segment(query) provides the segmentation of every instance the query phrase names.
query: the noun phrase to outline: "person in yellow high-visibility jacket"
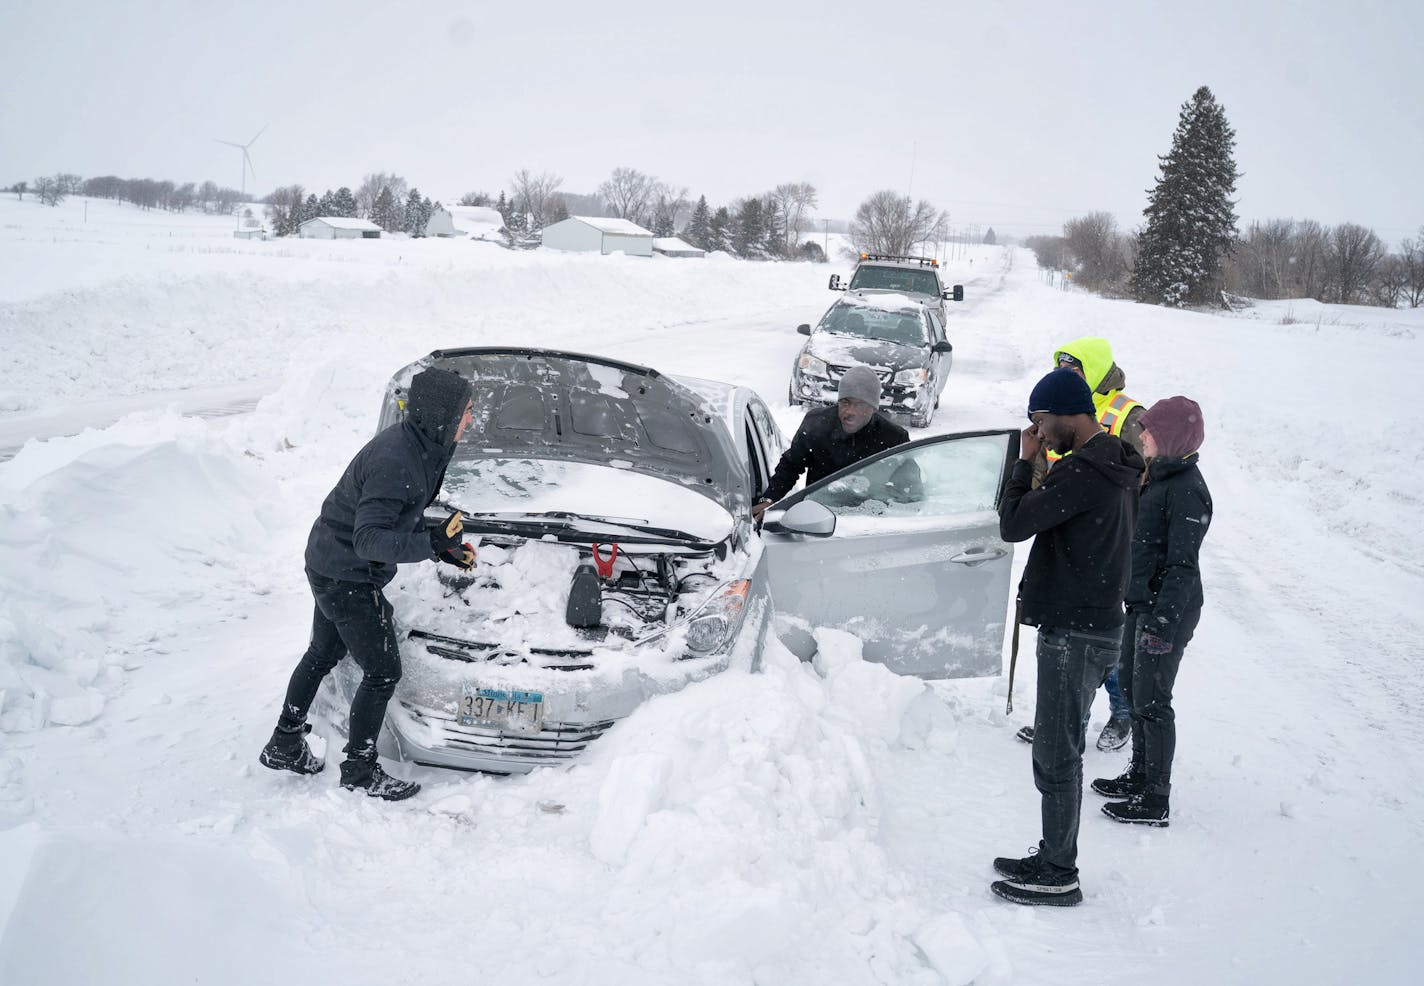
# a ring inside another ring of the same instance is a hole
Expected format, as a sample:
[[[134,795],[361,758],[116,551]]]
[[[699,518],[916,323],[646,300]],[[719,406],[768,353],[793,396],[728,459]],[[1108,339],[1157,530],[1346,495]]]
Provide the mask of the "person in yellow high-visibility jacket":
[[[1082,337],[1062,346],[1053,353],[1054,367],[1070,369],[1084,379],[1091,389],[1097,420],[1104,431],[1122,439],[1141,455],[1143,451],[1141,418],[1145,406],[1123,393],[1126,380],[1125,372],[1115,363],[1109,341],[1099,337]],[[1120,749],[1130,737],[1130,708],[1119,689],[1117,671],[1114,667],[1103,684],[1109,698],[1110,718],[1097,739],[1097,747],[1104,751]],[[1039,485],[1050,467],[1063,456],[1049,451],[1035,463],[1034,487]],[[1033,742],[1033,726],[1024,726],[1017,734],[1021,740]]]

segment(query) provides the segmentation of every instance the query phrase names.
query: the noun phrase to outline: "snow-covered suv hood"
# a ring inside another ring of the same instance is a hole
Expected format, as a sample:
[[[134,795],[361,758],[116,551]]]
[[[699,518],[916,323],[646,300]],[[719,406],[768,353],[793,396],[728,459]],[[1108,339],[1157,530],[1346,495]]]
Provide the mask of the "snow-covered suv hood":
[[[886,368],[894,371],[929,366],[930,352],[926,345],[913,346],[822,331],[817,331],[805,345],[804,350],[830,364],[841,366],[863,365]]]
[[[430,366],[453,370],[472,382],[474,419],[455,451],[455,460],[478,458],[520,458],[578,462],[628,469],[696,490],[737,517],[748,511],[745,472],[720,410],[691,389],[652,369],[589,355],[538,349],[475,348],[437,351],[395,373],[388,387],[379,427],[386,427],[400,419],[407,387],[414,374]]]

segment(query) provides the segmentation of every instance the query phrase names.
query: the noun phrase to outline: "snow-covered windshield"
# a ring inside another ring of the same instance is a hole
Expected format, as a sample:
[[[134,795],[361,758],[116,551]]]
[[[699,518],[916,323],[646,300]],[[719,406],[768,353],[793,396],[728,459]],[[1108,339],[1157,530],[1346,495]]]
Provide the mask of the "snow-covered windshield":
[[[557,512],[604,518],[615,518],[640,526],[676,530],[702,541],[719,541],[727,536],[732,526],[731,516],[715,503],[694,490],[618,467],[617,459],[606,465],[522,458],[457,458],[448,468],[440,500],[467,513],[535,514]]]
[[[939,286],[932,270],[916,270],[894,267],[861,265],[855,272],[849,286],[850,289],[892,290],[928,295],[939,296]]]
[[[906,345],[923,345],[926,341],[924,322],[921,314],[911,311],[889,311],[868,306],[837,304],[823,318],[819,327],[823,331]]]

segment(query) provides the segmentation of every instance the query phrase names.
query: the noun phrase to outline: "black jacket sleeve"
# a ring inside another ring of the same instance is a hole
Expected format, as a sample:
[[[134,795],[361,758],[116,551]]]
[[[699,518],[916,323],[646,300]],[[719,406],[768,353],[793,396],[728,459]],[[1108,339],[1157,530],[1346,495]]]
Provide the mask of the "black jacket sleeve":
[[[1021,459],[1015,463],[999,508],[1001,538],[1010,543],[1025,541],[1042,531],[1058,526],[1071,517],[1089,508],[1090,504],[1084,495],[1084,483],[1072,481],[1079,468],[1066,457],[1055,465],[1041,486],[1033,490],[1034,464]]]
[[[809,467],[811,463],[811,448],[808,427],[809,415],[802,422],[786,452],[782,455],[775,469],[772,477],[762,497],[774,502],[783,498],[789,493]]]
[[[1165,552],[1160,572],[1160,587],[1151,606],[1151,614],[1146,624],[1155,633],[1167,640],[1174,639],[1178,625],[1184,614],[1193,603],[1193,596],[1200,582],[1199,551],[1210,522],[1211,505],[1201,486],[1190,485],[1173,489],[1167,508],[1168,525]]]
[[[420,487],[402,469],[384,466],[373,469],[361,484],[359,501],[356,505],[352,538],[354,551],[362,559],[390,564],[416,562],[434,558],[434,553],[428,533],[421,527],[414,532],[399,530],[401,518],[410,513],[413,491]]]

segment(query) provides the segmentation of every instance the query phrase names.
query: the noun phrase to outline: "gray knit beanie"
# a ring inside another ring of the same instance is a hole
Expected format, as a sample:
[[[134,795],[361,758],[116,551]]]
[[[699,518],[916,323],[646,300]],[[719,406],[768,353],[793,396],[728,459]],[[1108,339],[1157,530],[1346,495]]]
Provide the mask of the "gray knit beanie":
[[[838,399],[854,398],[874,408],[878,408],[881,395],[880,380],[873,370],[865,366],[859,365],[847,370],[840,380],[838,391]]]

